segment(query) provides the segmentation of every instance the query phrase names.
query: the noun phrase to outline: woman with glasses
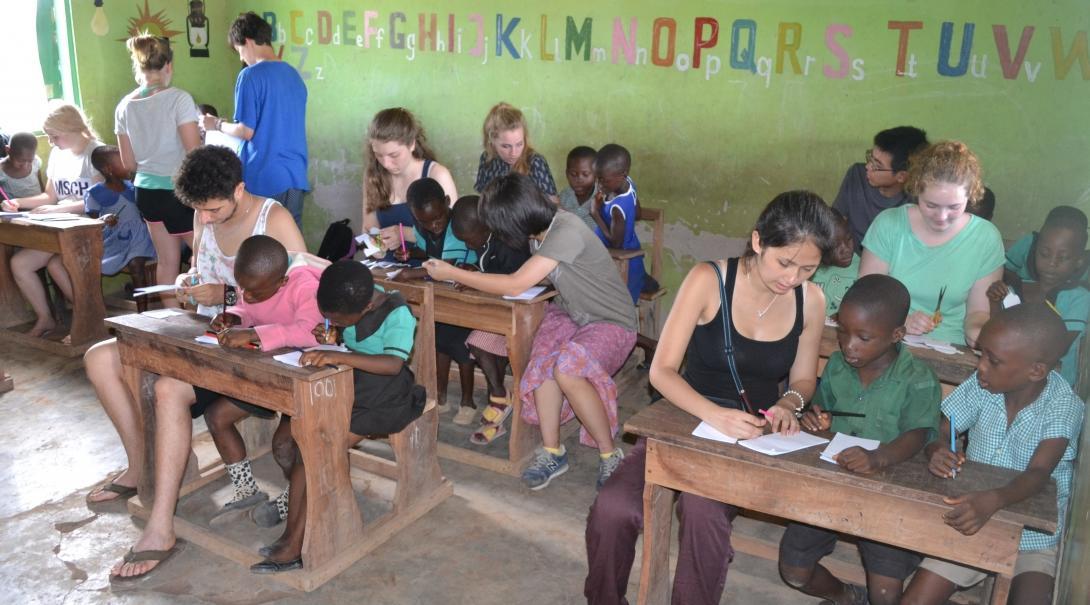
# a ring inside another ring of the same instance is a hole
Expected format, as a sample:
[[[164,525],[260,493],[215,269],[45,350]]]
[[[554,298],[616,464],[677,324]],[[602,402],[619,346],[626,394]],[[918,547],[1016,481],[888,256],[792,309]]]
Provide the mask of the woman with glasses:
[[[864,237],[860,276],[878,272],[895,277],[910,290],[912,305],[906,324],[907,332],[913,335],[925,335],[936,341],[974,346],[980,329],[989,317],[988,286],[1003,277],[1004,249],[1000,233],[992,223],[966,212],[967,205],[980,200],[984,193],[979,160],[963,142],[947,141],[932,145],[912,158],[906,182],[906,191],[917,198],[916,203],[886,210],[877,216]]]
[[[865,162],[853,164],[845,175],[838,194],[833,205],[849,222],[857,254],[862,252],[861,243],[868,228],[878,214],[884,210],[904,205],[912,199],[904,190],[910,155],[925,147],[928,143],[925,131],[909,126],[902,126],[881,131],[874,136],[873,147],[865,152]]]

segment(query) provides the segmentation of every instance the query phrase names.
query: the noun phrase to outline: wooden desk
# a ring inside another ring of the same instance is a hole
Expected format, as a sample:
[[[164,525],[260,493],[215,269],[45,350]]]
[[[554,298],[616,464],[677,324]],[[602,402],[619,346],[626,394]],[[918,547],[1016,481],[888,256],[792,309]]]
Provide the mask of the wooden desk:
[[[385,475],[395,465],[353,460],[340,445],[346,442],[354,394],[352,372],[347,366],[336,368],[299,368],[275,362],[269,353],[228,349],[197,343],[193,339],[205,331],[208,319],[192,314],[160,320],[137,314],[111,318],[106,323],[116,331],[120,355],[130,390],[139,397],[146,433],[146,462],[139,494],[128,503],[131,513],[147,518],[152,506],[154,471],[154,420],[153,384],[156,374],[171,377],[292,416],[292,432],[307,467],[307,496],[306,535],[302,551],[304,570],[273,575],[274,579],[306,591],[316,589],[452,494],[452,485],[441,476],[433,448],[438,418],[433,408],[391,439],[395,452],[420,450],[420,460],[397,460],[399,479],[392,511],[369,524],[366,531],[349,476],[350,464],[362,465]],[[175,516],[176,534],[220,555],[249,566],[262,558],[251,548],[225,538],[219,533]],[[215,474],[207,473],[183,486],[183,495],[223,475],[222,466]]]
[[[547,301],[556,295],[556,291],[548,290],[529,301],[514,301],[475,290],[457,290],[449,283],[435,283],[434,287],[435,307],[435,321],[505,335],[512,374],[513,389],[516,393],[528,363],[534,335],[543,318]],[[521,418],[522,403],[519,397],[515,396],[510,421],[508,456],[505,460],[468,447],[478,447],[467,443],[468,448],[440,442],[437,450],[441,457],[510,475],[518,476],[540,442],[540,432]],[[388,290],[396,290],[407,282],[388,282],[381,270],[374,271],[376,282]]]
[[[922,455],[873,476],[856,475],[819,460],[820,446],[777,457],[767,456],[736,445],[724,444],[691,436],[699,420],[667,402],[661,401],[637,413],[624,425],[626,430],[647,439],[646,487],[644,493],[644,546],[639,602],[645,604],[668,603],[670,590],[669,559],[673,490],[680,490],[755,511],[893,545],[997,574],[991,600],[994,605],[1006,602],[1023,526],[1053,533],[1056,529],[1056,495],[1054,483],[1033,498],[996,513],[975,536],[965,536],[944,524],[941,516],[952,508],[941,501],[944,496],[1004,485],[1018,472],[968,461],[955,481],[936,478],[928,472]]]
[[[951,390],[966,380],[976,369],[978,357],[972,350],[964,346],[956,346],[960,353],[955,355],[949,355],[929,348],[915,347],[908,347],[909,351],[916,357],[930,366],[942,384],[944,397]],[[819,375],[831,354],[839,350],[835,327],[825,325],[819,351]]]
[[[43,222],[17,218],[0,220],[0,326],[5,336],[19,342],[64,355],[80,355],[91,344],[106,337],[107,333],[103,323],[105,308],[101,291],[101,262],[103,251],[102,222],[95,219],[83,218],[66,221]],[[73,314],[69,332],[71,345],[65,345],[53,340],[27,337],[23,332],[7,329],[33,320],[34,316],[25,303],[10,272],[10,256],[15,246],[59,254],[72,282],[73,292]]]

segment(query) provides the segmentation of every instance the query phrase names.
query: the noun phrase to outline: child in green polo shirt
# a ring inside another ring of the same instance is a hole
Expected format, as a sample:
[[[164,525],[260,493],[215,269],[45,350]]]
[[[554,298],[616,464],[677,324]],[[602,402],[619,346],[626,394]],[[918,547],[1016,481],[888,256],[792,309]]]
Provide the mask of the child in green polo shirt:
[[[407,363],[413,345],[416,321],[403,298],[395,292],[386,292],[375,285],[369,269],[361,263],[344,260],[332,264],[322,273],[317,290],[318,308],[331,325],[318,324],[313,332],[319,342],[330,344],[338,341],[338,331],[348,352],[316,350],[303,353],[299,363],[304,366],[347,365],[353,367],[354,399],[345,449],[352,447],[368,435],[385,435],[398,432],[422,414],[425,404],[425,389],[416,383]],[[283,535],[273,544],[261,550],[266,559],[250,567],[253,573],[274,573],[302,568],[301,552],[303,543],[306,513],[306,479],[302,458],[297,455],[290,476],[290,495],[286,525]]]
[[[872,274],[858,279],[844,296],[839,308],[837,334],[840,350],[831,355],[810,409],[803,415],[800,424],[809,431],[830,430],[882,442],[877,449],[870,451],[857,447],[847,448],[835,457],[838,465],[854,473],[869,474],[911,458],[926,444],[937,426],[941,387],[933,371],[899,344],[905,333],[904,323],[910,307],[910,296],[904,285],[888,275]],[[916,568],[922,558],[915,553],[860,538],[857,545],[867,571],[867,588],[842,582],[818,562],[833,550],[837,541],[836,532],[797,523],[789,523],[780,544],[779,570],[785,582],[803,592],[836,603],[862,604],[897,604],[906,579]]]
[[[1008,602],[1015,605],[1051,604],[1057,560],[1085,406],[1061,375],[1053,369],[1067,346],[1067,329],[1059,315],[1044,303],[1023,303],[997,313],[983,326],[977,342],[982,352],[975,374],[954,390],[940,405],[944,416],[937,439],[926,447],[931,474],[955,481],[950,491],[960,495],[943,499],[954,508],[942,516],[945,523],[965,535],[975,534],[998,510],[1031,497],[1055,479],[1057,500],[1057,530],[1053,535],[1025,528],[1022,533]],[[928,558],[924,560],[905,592],[904,603],[945,604],[955,590],[976,584],[986,578],[983,572]],[[1022,471],[1005,486],[985,490],[965,492],[956,488],[961,477],[954,472],[967,460]],[[968,446],[964,454],[949,450],[951,429],[956,433],[968,432]]]
[[[836,223],[837,227],[834,235],[836,244],[810,279],[822,289],[826,300],[826,317],[833,317],[838,311],[844,295],[856,280],[859,272],[860,256],[855,253],[856,243],[851,234],[851,227],[846,218],[834,209],[834,212],[838,219]]]

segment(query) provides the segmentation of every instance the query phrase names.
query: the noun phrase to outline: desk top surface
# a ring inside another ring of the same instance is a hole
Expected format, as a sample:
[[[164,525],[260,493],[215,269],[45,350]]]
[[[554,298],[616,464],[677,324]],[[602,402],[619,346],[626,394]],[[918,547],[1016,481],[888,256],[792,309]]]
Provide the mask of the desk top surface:
[[[59,231],[76,230],[90,228],[101,228],[105,225],[101,220],[85,217],[81,217],[63,220],[37,220],[12,216],[0,218],[0,228],[5,226],[12,227],[27,227],[52,231]],[[37,216],[48,216],[47,214]]]
[[[548,288],[533,298],[526,300],[511,300],[499,295],[484,292],[470,288],[460,289],[448,282],[429,282],[434,284],[434,294],[437,299],[441,298],[454,299],[476,304],[487,303],[493,304],[498,303],[507,305],[532,304],[546,301],[556,296],[557,292],[553,288]],[[377,283],[388,289],[396,289],[399,284],[415,284],[430,283],[422,279],[412,279],[401,282],[386,279],[384,270],[372,270]]]
[[[268,352],[246,349],[232,349],[198,342],[193,339],[205,333],[210,319],[189,311],[183,315],[176,315],[161,319],[141,314],[133,314],[107,318],[105,322],[108,328],[115,329],[123,341],[127,337],[153,340],[212,357],[226,364],[243,366],[253,369],[305,380],[315,380],[347,370],[329,367],[318,368],[293,366],[273,360],[274,355],[287,352],[293,349],[282,349]]]
[[[974,351],[963,345],[954,345],[958,349],[958,354],[947,354],[929,348],[917,347],[908,347],[910,352],[916,357],[929,365],[935,372],[940,381],[949,384],[959,384],[968,378],[976,369],[978,357]],[[819,351],[821,357],[827,358],[834,352],[839,350],[835,327],[825,325]]]
[[[625,423],[626,431],[640,436],[733,460],[758,464],[783,473],[822,479],[847,486],[870,490],[877,494],[942,505],[942,497],[1005,485],[1019,473],[1014,470],[967,461],[955,480],[938,478],[929,472],[922,452],[915,457],[878,473],[867,476],[849,472],[836,465],[819,460],[824,446],[818,446],[779,456],[765,455],[737,445],[722,443],[690,435],[700,420],[663,399],[640,411]],[[1051,481],[1046,488],[1031,498],[999,511],[995,517],[1048,532],[1056,531],[1056,485]]]

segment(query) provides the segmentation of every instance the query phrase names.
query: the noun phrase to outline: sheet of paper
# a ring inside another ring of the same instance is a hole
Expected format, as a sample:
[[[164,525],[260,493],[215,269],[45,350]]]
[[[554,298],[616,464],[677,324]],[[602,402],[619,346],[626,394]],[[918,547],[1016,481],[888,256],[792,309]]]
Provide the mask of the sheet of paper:
[[[172,284],[167,285],[157,285],[138,288],[134,289],[133,296],[141,296],[161,292],[165,292],[169,291],[172,292],[176,290],[176,286]]]
[[[764,454],[776,456],[826,443],[830,440],[801,431],[794,435],[788,436],[777,433],[767,434],[757,438],[738,441],[738,445]]]
[[[367,257],[384,255],[384,251],[373,236],[368,233],[362,233],[356,237],[355,240],[357,244],[363,246],[363,252]]]
[[[826,326],[833,327],[838,327],[838,323],[834,318],[830,317],[826,317],[824,323]]]
[[[229,148],[237,154],[241,146],[242,140],[238,138],[217,130],[210,130],[205,132],[205,144],[210,145],[217,145]]]
[[[533,286],[517,296],[504,296],[503,298],[507,300],[531,300],[540,294],[545,290],[545,286]]]
[[[171,308],[166,308],[162,309],[152,310],[144,312],[143,315],[159,319],[165,319],[172,316],[185,314],[182,311]]]
[[[737,443],[737,439],[726,435],[705,422],[701,422],[692,432],[692,435],[703,438],[731,444]]]
[[[395,278],[399,275],[402,270],[403,269],[395,269],[397,270],[392,270],[387,272],[386,274],[386,278],[391,280]]]
[[[1008,289],[1008,293],[1002,301],[1002,306],[1004,309],[1012,307],[1017,305],[1021,303],[1021,298],[1014,292]]]
[[[68,213],[41,213],[37,214],[29,213],[24,217],[30,220],[43,222],[64,221],[78,220],[85,217],[76,214]]]
[[[28,215],[28,213],[23,211],[11,212],[4,211],[0,211],[0,218],[9,218],[24,217]]]
[[[274,356],[273,359],[279,362],[297,367],[302,367],[299,361],[302,354],[303,350],[298,350]],[[331,351],[348,352],[348,349],[342,345],[319,345],[304,350],[306,351],[312,351],[316,350]]]
[[[197,342],[204,344],[209,344],[219,346],[219,342],[217,338],[213,336],[207,334],[203,334],[193,339]]]
[[[821,459],[831,463],[836,463],[833,457],[849,447],[860,447],[866,450],[873,451],[879,447],[881,441],[856,437],[838,432],[821,454]]]
[[[945,354],[962,354],[951,343],[939,341],[932,339],[922,335],[907,335],[902,339],[906,345],[919,348],[929,348]]]

